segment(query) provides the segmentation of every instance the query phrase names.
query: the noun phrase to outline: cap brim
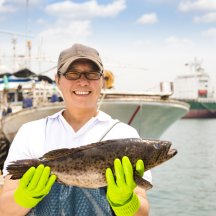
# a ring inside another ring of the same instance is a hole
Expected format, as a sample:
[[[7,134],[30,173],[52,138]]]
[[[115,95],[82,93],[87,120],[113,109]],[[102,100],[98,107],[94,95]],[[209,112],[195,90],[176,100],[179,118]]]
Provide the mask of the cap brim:
[[[88,57],[82,56],[84,57],[80,57],[80,56],[78,57],[74,57],[68,58],[66,62],[59,70],[60,72],[64,74],[65,73],[66,73],[70,65],[75,61],[79,59],[85,59],[89,60],[93,62],[98,66],[101,71],[103,71],[103,67],[96,59]]]

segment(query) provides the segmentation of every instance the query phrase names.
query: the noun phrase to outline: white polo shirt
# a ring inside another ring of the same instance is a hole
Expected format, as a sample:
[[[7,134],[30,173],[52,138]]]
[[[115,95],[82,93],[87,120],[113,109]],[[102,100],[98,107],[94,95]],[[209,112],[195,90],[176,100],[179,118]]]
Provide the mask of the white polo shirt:
[[[96,142],[99,142],[105,134],[104,140],[123,138],[138,138],[139,136],[136,130],[132,127],[122,122],[117,124],[111,129],[111,128],[118,120],[115,120],[105,113],[100,110],[97,116],[92,118],[81,128],[76,132],[73,129],[64,118],[62,115],[63,109],[61,111],[45,118],[27,123],[22,126],[17,133],[11,145],[8,156],[4,164],[3,174],[4,176],[8,174],[6,167],[11,161],[23,159],[31,159],[38,158],[42,156],[47,152],[55,149],[66,148],[74,148]],[[150,182],[152,182],[151,171],[145,171],[144,178]],[[111,130],[107,133],[110,128]]]

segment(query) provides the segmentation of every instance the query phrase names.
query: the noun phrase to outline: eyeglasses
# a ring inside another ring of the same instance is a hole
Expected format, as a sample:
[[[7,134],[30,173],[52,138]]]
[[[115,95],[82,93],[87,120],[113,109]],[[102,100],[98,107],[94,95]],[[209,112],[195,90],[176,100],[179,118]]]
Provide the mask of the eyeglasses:
[[[82,75],[84,75],[86,79],[91,80],[99,80],[102,75],[102,73],[100,72],[80,72],[82,73],[78,72],[71,72],[73,71],[69,72],[71,71],[67,72],[63,74],[61,72],[58,72],[58,74],[62,74],[64,76],[65,76],[66,79],[71,80],[76,80],[80,79]]]

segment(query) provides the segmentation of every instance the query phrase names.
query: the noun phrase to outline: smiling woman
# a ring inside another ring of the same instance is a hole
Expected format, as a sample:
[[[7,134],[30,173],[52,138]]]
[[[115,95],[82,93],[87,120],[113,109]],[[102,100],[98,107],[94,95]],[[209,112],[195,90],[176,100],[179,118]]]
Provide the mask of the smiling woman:
[[[102,63],[100,57],[96,53],[94,49],[87,50],[86,48],[79,44],[75,44],[72,49],[62,52],[59,59],[58,70],[56,77],[56,82],[59,88],[62,93],[66,106],[68,110],[73,110],[78,108],[79,113],[84,116],[88,109],[94,116],[97,114],[97,102],[100,96],[100,93],[103,86],[103,81],[102,77],[103,73]],[[85,58],[85,54],[89,54],[90,50],[95,52],[92,52],[89,59]],[[68,121],[73,122],[69,118],[68,114],[66,109],[65,114]],[[68,51],[75,55],[68,58]],[[64,64],[65,60],[67,62]]]
[[[97,109],[98,101],[104,81],[103,78],[103,65],[98,53],[95,49],[79,44],[75,44],[70,48],[61,52],[59,57],[57,74],[55,75],[56,82],[64,98],[65,105],[65,109],[45,118],[27,123],[21,127],[13,141],[7,158],[4,165],[4,172],[5,180],[3,191],[0,195],[0,215],[11,215],[15,214],[24,215],[69,215],[76,215],[80,216],[89,215],[95,216],[97,215],[112,216],[114,211],[119,215],[147,215],[149,208],[148,202],[144,188],[137,186],[134,180],[133,169],[132,163],[140,164],[136,168],[140,176],[151,183],[151,171],[146,171],[143,177],[144,167],[142,158],[136,158],[134,161],[128,152],[129,158],[121,155],[119,159],[113,157],[108,165],[113,168],[114,163],[115,175],[111,169],[106,166],[102,171],[105,177],[102,181],[107,182],[107,188],[102,187],[98,188],[90,189],[72,185],[66,185],[55,182],[56,178],[48,164],[44,167],[41,163],[37,168],[33,163],[31,168],[27,170],[21,178],[21,181],[10,179],[8,166],[11,161],[30,158],[40,158],[43,154],[47,157],[52,155],[53,150],[59,150],[58,158],[63,156],[63,149],[68,154],[68,149],[71,148],[77,152],[79,157],[82,153],[80,150],[90,143],[105,140],[129,138],[139,138],[138,132],[130,126],[113,118],[107,114]],[[87,164],[83,159],[78,164],[74,161],[76,170],[82,167],[84,171],[81,175],[86,177]],[[89,156],[95,158],[95,163],[100,163],[98,154]],[[115,190],[114,185],[118,185],[119,190]],[[111,148],[109,154],[113,155]],[[52,154],[47,154],[50,150]],[[113,177],[117,175],[117,180]],[[125,175],[126,179],[121,178]],[[70,162],[65,162],[70,165]]]

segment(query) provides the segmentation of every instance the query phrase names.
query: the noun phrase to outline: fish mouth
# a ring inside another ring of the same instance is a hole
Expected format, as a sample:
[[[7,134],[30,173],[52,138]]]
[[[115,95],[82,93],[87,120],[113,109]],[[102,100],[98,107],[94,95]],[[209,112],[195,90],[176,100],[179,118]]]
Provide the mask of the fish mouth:
[[[173,157],[178,153],[177,149],[170,149],[167,154],[166,159],[167,160],[171,159]]]
[[[157,162],[156,161],[157,165],[158,165],[170,159],[176,155],[177,153],[177,149],[171,149],[171,144],[172,146],[171,142],[164,142],[164,143],[160,145],[161,144],[159,144],[153,146],[157,149],[161,149],[159,148],[163,149],[158,155],[156,160]]]
[[[164,156],[160,157],[159,158],[159,164],[160,164],[170,159],[175,156],[178,152],[177,153],[177,149],[169,149],[168,151]]]
[[[172,157],[176,155],[178,151],[176,150],[178,149],[170,149],[168,153],[168,155],[172,156]]]

